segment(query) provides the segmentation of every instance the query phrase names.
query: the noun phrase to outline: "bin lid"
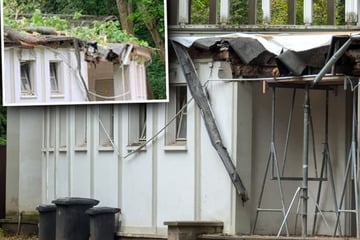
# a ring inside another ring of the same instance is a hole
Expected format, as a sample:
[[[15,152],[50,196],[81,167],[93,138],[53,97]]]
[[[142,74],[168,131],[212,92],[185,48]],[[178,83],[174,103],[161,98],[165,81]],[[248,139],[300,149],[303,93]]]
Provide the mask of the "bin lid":
[[[90,205],[94,206],[98,204],[99,202],[98,200],[89,198],[73,197],[67,197],[63,198],[60,198],[52,201],[54,204],[59,205]]]
[[[86,214],[90,215],[94,215],[109,214],[114,214],[120,212],[120,210],[119,208],[105,207],[94,207],[92,208],[91,208],[87,210],[86,209]]]
[[[43,212],[47,212],[56,211],[56,205],[52,204],[43,204],[39,205],[37,208],[36,206],[36,211],[37,209],[40,213]]]

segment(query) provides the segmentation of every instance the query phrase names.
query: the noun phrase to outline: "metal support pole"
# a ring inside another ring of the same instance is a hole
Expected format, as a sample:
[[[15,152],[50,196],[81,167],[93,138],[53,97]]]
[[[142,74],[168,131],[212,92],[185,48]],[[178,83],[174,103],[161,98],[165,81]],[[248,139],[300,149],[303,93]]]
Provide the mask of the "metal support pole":
[[[351,44],[352,42],[352,38],[349,38],[341,47],[341,48],[337,50],[325,65],[316,76],[313,81],[313,84],[317,84],[323,77],[332,67],[340,57],[341,57]]]
[[[275,145],[275,137],[276,123],[275,125],[276,119],[276,92],[275,87],[273,87],[273,91],[272,112],[272,124],[271,143],[272,163],[275,168],[276,173],[277,177],[277,181],[279,190],[281,203],[283,216],[285,217],[286,214],[284,196],[281,183],[280,173],[276,150]],[[285,225],[285,227],[287,235],[288,236],[289,236],[288,225],[286,220]]]
[[[355,213],[356,230],[356,234],[357,238],[360,238],[359,215],[359,198],[358,179],[357,146],[357,140],[356,136],[357,122],[356,113],[357,115],[356,106],[356,97],[357,93],[353,92],[353,97],[352,120],[352,138],[351,147],[349,153],[346,169],[340,201],[338,211],[337,218],[335,226],[334,235],[336,234],[337,228],[339,225],[340,212],[349,213]],[[345,194],[346,184],[347,186],[348,178],[351,171],[352,175],[354,200],[354,209],[342,209],[341,210]]]
[[[328,90],[326,90],[325,107],[325,125],[324,130],[325,134],[323,156],[321,169],[320,174],[320,179],[321,179],[318,186],[318,191],[316,201],[317,204],[319,204],[320,200],[320,196],[323,180],[324,173],[326,169],[325,169],[328,159],[328,153],[327,149],[328,145]],[[315,213],[314,218],[312,231],[312,235],[315,235],[316,224],[317,220],[317,214],[319,210],[318,208],[315,208]]]
[[[283,192],[281,182],[280,172],[275,145],[275,140],[276,120],[275,115],[276,117],[276,96],[275,87],[273,87],[272,106],[272,119],[271,136],[270,151],[266,169],[263,180],[258,204],[255,218],[254,225],[252,230],[252,234],[256,233],[255,232],[258,216],[259,212],[281,212],[285,220],[284,224],[285,226],[287,236],[289,236],[288,224],[285,215],[286,215],[286,211]],[[270,161],[272,164],[272,176],[277,175],[277,182],[279,190],[281,204],[282,208],[276,209],[265,208],[261,208],[262,200],[267,177],[270,165]]]
[[[292,101],[291,108],[289,116],[287,131],[285,143],[283,157],[283,162],[281,176],[285,175],[284,174],[286,162],[287,156],[288,146],[289,142],[290,132],[292,125],[292,121],[294,109],[296,93],[296,88],[293,89]]]
[[[330,155],[328,141],[328,136],[329,108],[329,90],[326,90],[325,101],[325,112],[324,135],[324,144],[322,163],[320,175],[320,181],[318,186],[318,190],[317,194],[316,203],[317,206],[320,206],[320,199],[323,181],[326,176],[325,177],[323,176],[327,174],[327,171],[329,171],[329,179],[331,186],[332,196],[334,201],[335,211],[336,217],[338,213],[338,207],[335,189],[334,176],[333,178],[332,164],[330,159]],[[316,231],[317,216],[320,211],[321,213],[321,209],[316,207],[315,212],[312,231],[312,235],[315,235]],[[341,230],[339,227],[339,231],[341,232]]]
[[[308,85],[305,90],[304,114],[304,125],[303,146],[303,170],[302,191],[302,236],[303,238],[307,236],[307,221],[308,201],[307,203],[308,197],[308,167],[309,137],[309,113],[310,109],[309,102],[309,92]]]
[[[271,136],[271,148],[270,153],[271,151],[272,167],[272,176],[275,176],[274,169],[274,163],[276,159],[277,155],[275,153],[275,140],[276,122],[276,89],[277,88],[273,87],[272,106],[272,119]],[[279,177],[281,176],[276,176]]]
[[[356,100],[356,93],[354,90],[353,95],[353,104],[352,133],[352,146],[351,151],[352,155],[353,171],[354,191],[355,204],[355,208],[356,228],[356,234],[357,238],[360,238],[359,225],[359,198],[358,181],[357,152],[357,148],[356,129],[357,129],[356,124],[357,124],[356,117],[356,105],[357,107]]]

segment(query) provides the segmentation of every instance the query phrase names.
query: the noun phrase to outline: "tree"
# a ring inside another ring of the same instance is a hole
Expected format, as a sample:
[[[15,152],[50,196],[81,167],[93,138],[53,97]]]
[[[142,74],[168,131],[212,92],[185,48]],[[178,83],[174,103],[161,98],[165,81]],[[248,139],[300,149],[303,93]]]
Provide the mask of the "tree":
[[[157,50],[156,52],[160,57],[154,56],[154,60],[151,65],[152,69],[148,76],[150,84],[155,92],[162,92],[156,88],[161,88],[166,85],[165,76],[165,67],[165,36],[164,13],[164,0],[139,0],[135,1],[129,0],[104,0],[100,1],[96,0],[41,0],[37,1],[33,0],[4,0],[4,8],[9,14],[30,13],[36,12],[36,9],[40,9],[42,13],[57,14],[67,14],[74,15],[74,12],[84,15],[109,16],[115,16],[119,18],[119,24],[109,24],[110,29],[122,27],[120,28],[127,33],[144,40],[149,43],[149,46]],[[165,98],[163,94],[158,95],[154,94],[156,99],[160,99]],[[160,71],[163,76],[159,77]],[[86,31],[83,33],[86,35]]]
[[[135,34],[139,33],[135,30],[145,30],[137,25],[144,25],[150,35],[155,47],[159,51],[160,59],[165,63],[165,42],[164,35],[165,31],[164,18],[164,4],[163,0],[139,0],[135,1],[129,0],[116,0],[117,7],[122,28],[124,30],[129,33]]]
[[[15,0],[4,0],[4,8],[8,9],[12,9],[12,13],[31,13],[38,9],[40,9],[42,13],[63,14],[74,14],[74,12],[79,12],[84,15],[90,15],[105,16],[114,15],[118,17],[121,24],[121,28],[128,33],[136,36],[140,35],[144,36],[144,30],[147,30],[148,39],[151,39],[154,48],[158,49],[160,57],[163,62],[165,61],[165,42],[164,7],[164,0],[139,0],[135,1],[131,0],[105,0],[101,1],[95,0],[41,0],[37,1]]]
[[[138,1],[136,3],[138,11],[142,15],[142,19],[152,38],[156,47],[159,51],[160,59],[165,63],[165,42],[164,35],[165,31],[164,18],[164,5],[162,0],[151,0],[153,1],[146,0]]]
[[[249,0],[238,0],[236,1],[231,1],[230,10],[230,24],[239,25],[243,25],[248,24],[248,10]],[[191,23],[198,24],[208,24],[209,14],[209,0],[193,0],[191,7]],[[283,25],[287,24],[288,20],[287,12],[288,8],[288,0],[271,0],[271,17],[270,24],[279,25]],[[327,25],[327,7],[328,1],[324,0],[313,0],[313,25]],[[336,0],[336,25],[345,25],[344,14],[345,0]],[[303,8],[304,0],[296,0],[296,24],[300,25],[304,24],[303,19]],[[262,15],[262,0],[257,0],[257,24],[263,24]]]
[[[134,27],[132,22],[129,17],[133,12],[133,8],[132,6],[133,2],[130,0],[129,1],[125,0],[116,0],[117,7],[120,18],[121,25],[123,30],[131,34],[135,33],[134,32]]]

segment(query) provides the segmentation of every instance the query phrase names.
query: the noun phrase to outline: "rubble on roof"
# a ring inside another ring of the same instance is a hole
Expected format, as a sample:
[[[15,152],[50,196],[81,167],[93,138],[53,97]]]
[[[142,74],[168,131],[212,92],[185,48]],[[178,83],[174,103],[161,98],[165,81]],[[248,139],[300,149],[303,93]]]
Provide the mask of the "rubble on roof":
[[[44,32],[40,33],[33,31],[28,32],[26,31],[21,31],[13,29],[7,26],[4,26],[4,47],[15,46],[33,47],[35,46],[42,45],[56,48],[63,47],[68,47],[73,46],[73,42],[75,38],[67,36],[61,35],[48,34],[44,34],[45,30],[47,29],[46,33],[54,33],[55,30],[52,30],[51,28],[41,28]]]
[[[286,76],[300,76],[317,74],[340,46],[349,38],[358,35],[350,33],[297,33],[287,34],[283,33],[273,34],[257,34],[236,33],[219,36],[211,37],[175,37],[170,39],[179,43],[188,48],[189,52],[194,56],[204,55],[209,54],[215,60],[231,61],[232,65],[234,78],[260,78]],[[360,76],[360,40],[355,37],[352,43],[343,56],[337,61],[333,70],[333,74],[342,74]]]
[[[16,46],[29,47],[44,46],[54,48],[75,48],[79,45],[80,50],[85,52],[85,60],[95,64],[101,61],[109,61],[115,63],[128,64],[130,60],[135,58],[135,56],[145,62],[151,61],[152,49],[131,43],[108,43],[106,45],[100,45],[96,42],[86,42],[70,36],[66,36],[61,32],[55,31],[54,29],[45,27],[34,27],[28,28],[23,31],[15,30],[7,26],[4,26],[4,47]],[[78,44],[74,44],[75,40]]]

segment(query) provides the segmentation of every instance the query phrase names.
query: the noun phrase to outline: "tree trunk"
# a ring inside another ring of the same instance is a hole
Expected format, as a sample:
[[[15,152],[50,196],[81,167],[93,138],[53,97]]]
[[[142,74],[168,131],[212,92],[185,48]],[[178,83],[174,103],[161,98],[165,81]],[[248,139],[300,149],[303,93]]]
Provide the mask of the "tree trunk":
[[[46,42],[46,40],[43,36],[39,36],[35,37],[33,35],[26,33],[24,33],[14,30],[7,26],[4,26],[4,33],[6,37],[12,41],[19,43],[23,43],[27,45],[38,45],[42,44]]]
[[[163,63],[164,61],[165,63],[165,51],[164,40],[160,35],[159,31],[156,28],[156,24],[155,26],[153,22],[152,22],[145,23],[146,26],[148,30],[149,30],[154,41],[157,49],[158,49],[160,57]]]
[[[128,32],[126,33],[132,34],[134,33],[132,21],[129,21],[129,16],[132,12],[132,8],[131,5],[132,1],[130,0],[116,0],[118,10],[120,18],[121,26],[122,26],[122,30]]]
[[[158,49],[160,57],[163,63],[164,61],[165,63],[165,45],[164,40],[161,35],[158,28],[157,29],[156,19],[154,19],[150,16],[148,12],[140,0],[136,2],[139,12],[140,10],[144,22],[146,27],[150,33],[157,49]]]

